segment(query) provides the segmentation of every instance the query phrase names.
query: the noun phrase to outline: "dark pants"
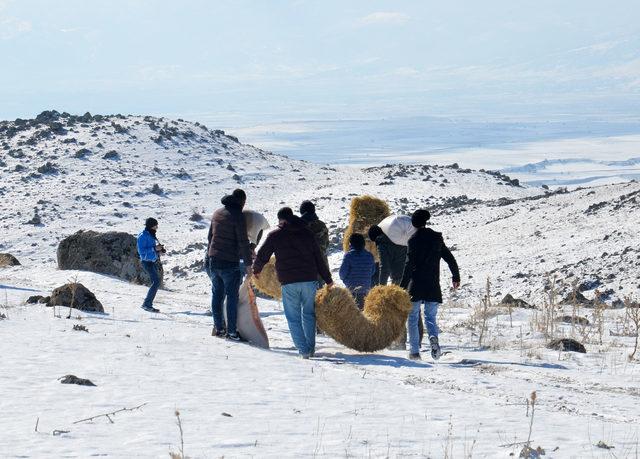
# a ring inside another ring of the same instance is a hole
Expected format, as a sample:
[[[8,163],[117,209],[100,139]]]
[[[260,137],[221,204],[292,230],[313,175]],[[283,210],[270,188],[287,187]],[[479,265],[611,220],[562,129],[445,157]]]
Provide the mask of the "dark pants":
[[[146,297],[143,303],[143,308],[151,308],[157,292],[160,286],[160,279],[156,262],[142,261],[142,265],[145,270],[148,274],[152,283],[149,289]]]
[[[229,334],[236,334],[238,298],[239,300],[239,289],[242,278],[242,273],[238,267],[228,268],[216,268],[212,267],[210,270],[210,275],[212,283],[212,301],[211,305],[214,324],[216,330],[224,330],[224,325],[223,304],[226,296],[227,330]]]
[[[361,288],[357,288],[353,290],[352,289],[352,294],[355,300],[357,305],[360,310],[363,310],[364,306],[365,298],[368,293],[368,290],[365,290]]]
[[[372,276],[372,280],[371,285],[373,287],[380,285],[380,265],[377,261],[375,264],[375,270]]]

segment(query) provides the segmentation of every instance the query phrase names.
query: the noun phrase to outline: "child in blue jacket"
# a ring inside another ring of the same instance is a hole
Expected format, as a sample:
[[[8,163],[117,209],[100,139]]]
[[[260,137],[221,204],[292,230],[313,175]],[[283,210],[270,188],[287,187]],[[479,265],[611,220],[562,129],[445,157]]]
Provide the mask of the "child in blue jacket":
[[[345,255],[342,262],[339,273],[341,279],[345,285],[352,293],[359,308],[363,310],[364,304],[364,300],[372,286],[372,279],[375,269],[375,261],[373,255],[365,249],[365,239],[363,235],[358,233],[354,233],[349,238],[350,249]]]

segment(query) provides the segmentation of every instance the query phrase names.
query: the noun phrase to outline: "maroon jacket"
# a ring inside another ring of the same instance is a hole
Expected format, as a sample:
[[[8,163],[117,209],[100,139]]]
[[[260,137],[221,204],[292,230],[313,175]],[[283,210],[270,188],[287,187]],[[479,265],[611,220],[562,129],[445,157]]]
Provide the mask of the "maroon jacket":
[[[313,233],[308,228],[305,222],[300,217],[295,217],[289,222],[280,224],[278,228],[270,233],[258,252],[254,267],[254,273],[258,275],[274,253],[276,260],[276,270],[279,280],[282,285],[300,282],[317,281],[319,276],[328,284],[332,283],[332,278],[327,264]]]
[[[208,255],[218,262],[238,263],[241,257],[244,260],[245,266],[251,266],[252,262],[252,252],[247,233],[245,217],[242,212],[242,206],[236,199],[231,196],[225,196],[221,201],[224,207],[217,210],[213,215],[208,237],[209,241],[208,251]]]

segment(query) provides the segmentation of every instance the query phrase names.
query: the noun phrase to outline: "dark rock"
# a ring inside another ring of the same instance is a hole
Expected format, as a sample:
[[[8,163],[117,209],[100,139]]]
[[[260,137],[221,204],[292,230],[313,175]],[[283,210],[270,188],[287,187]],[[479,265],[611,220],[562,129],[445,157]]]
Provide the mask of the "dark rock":
[[[135,283],[149,285],[150,281],[140,262],[137,252],[136,238],[128,233],[116,232],[99,233],[94,231],[85,231],[81,230],[60,242],[57,251],[58,268],[65,270],[72,269],[81,270],[110,275]],[[160,264],[160,278],[162,279],[162,268]]]
[[[57,288],[53,291],[49,300],[46,306],[64,306],[88,312],[104,312],[103,306],[97,299],[93,293],[80,283],[69,283]]]
[[[109,151],[103,155],[103,159],[110,160],[116,160],[120,159],[120,156],[118,152],[114,150],[111,150]]]
[[[46,297],[39,295],[33,295],[35,296],[31,296],[26,300],[26,304],[46,304],[50,299],[50,297]]]
[[[551,341],[547,344],[547,348],[561,351],[570,352],[586,353],[586,349],[583,344],[573,339],[567,338],[563,338],[557,339]]]
[[[92,152],[90,150],[86,148],[81,148],[83,149],[78,150],[74,155],[75,158],[80,159],[84,158],[89,154]]]
[[[58,172],[58,166],[55,164],[50,162],[46,162],[46,163],[37,168],[37,172],[41,174],[54,174]]]
[[[0,268],[14,266],[18,266],[21,264],[20,263],[17,258],[10,254],[6,253],[0,253]]]
[[[590,323],[588,319],[584,317],[578,316],[565,315],[556,318],[556,322],[563,323],[571,324],[575,323],[577,325],[587,326],[591,324]]]
[[[164,193],[163,189],[157,184],[154,184],[150,190],[150,193],[155,194],[159,196],[162,196]]]
[[[522,299],[518,299],[514,298],[511,294],[507,294],[502,300],[500,304],[504,306],[520,308],[527,309],[535,309],[535,306],[531,305]]]
[[[86,379],[80,378],[74,375],[66,375],[65,377],[59,378],[62,384],[72,384],[86,386],[91,386],[95,387],[96,386],[93,382],[88,379]]]
[[[580,291],[576,291],[570,293],[562,300],[560,304],[565,305],[572,305],[574,304],[584,306],[593,306],[595,301],[587,299]]]

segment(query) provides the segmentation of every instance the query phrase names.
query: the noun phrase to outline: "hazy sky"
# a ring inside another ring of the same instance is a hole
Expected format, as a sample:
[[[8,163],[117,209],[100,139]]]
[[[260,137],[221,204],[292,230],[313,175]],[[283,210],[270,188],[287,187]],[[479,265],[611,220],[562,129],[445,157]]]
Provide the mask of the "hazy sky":
[[[482,118],[501,116],[553,118],[562,115],[639,116],[640,108],[640,2],[636,0],[538,0],[468,1],[231,0],[0,0],[0,119],[31,116],[49,107],[72,112],[168,114],[219,118],[223,123],[285,119],[435,115]]]

